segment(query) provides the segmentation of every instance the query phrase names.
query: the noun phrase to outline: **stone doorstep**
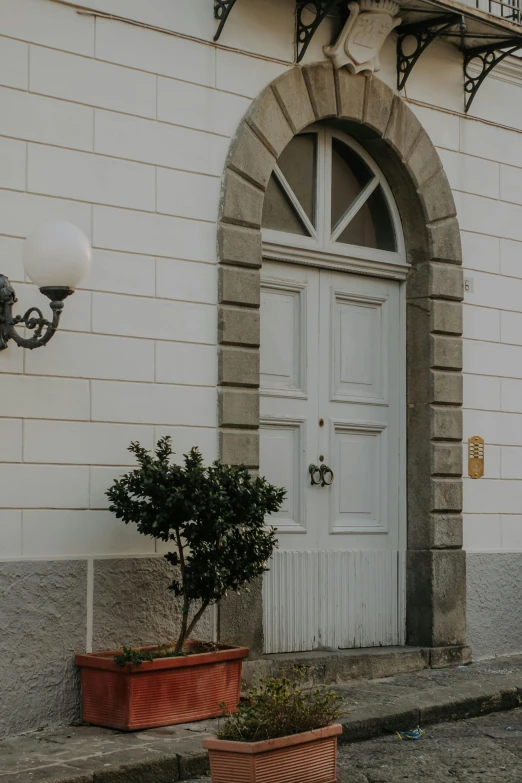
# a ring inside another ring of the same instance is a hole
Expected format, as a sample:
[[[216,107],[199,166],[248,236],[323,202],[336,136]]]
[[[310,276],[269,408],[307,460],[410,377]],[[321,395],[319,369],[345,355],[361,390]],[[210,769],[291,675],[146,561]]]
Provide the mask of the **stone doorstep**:
[[[368,680],[421,671],[430,668],[437,669],[471,662],[471,649],[464,646],[442,648],[427,648],[404,646],[366,648],[343,650],[318,650],[310,652],[265,655],[257,660],[245,661],[243,665],[243,681],[248,685],[254,684],[259,678],[280,676],[294,666],[304,666],[312,671],[314,680],[326,684],[341,684],[363,679]]]
[[[131,733],[126,733],[86,726],[56,729],[50,729],[0,741],[0,783],[174,783],[208,774],[208,757],[201,747],[202,738],[214,732],[216,720]],[[522,655],[445,669],[432,669],[370,681],[334,686],[350,712],[342,717],[343,733],[340,738],[341,743],[355,742],[414,727],[478,716],[491,712],[512,709],[522,704]]]
[[[420,671],[429,668],[430,655],[429,650],[418,647],[384,647],[382,648],[367,648],[344,650],[320,650],[283,654],[270,654],[256,660],[245,661],[243,665],[243,681],[248,685],[255,683],[260,678],[280,676],[295,666],[303,666],[311,670],[315,681],[326,684],[340,684],[362,679],[367,680]]]

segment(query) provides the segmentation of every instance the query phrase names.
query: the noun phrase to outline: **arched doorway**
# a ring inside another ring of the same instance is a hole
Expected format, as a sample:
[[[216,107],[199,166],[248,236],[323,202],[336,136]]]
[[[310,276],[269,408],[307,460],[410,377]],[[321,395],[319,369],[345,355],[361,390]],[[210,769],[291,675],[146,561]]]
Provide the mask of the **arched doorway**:
[[[271,653],[403,644],[405,635],[404,556],[406,546],[405,477],[405,300],[400,289],[408,271],[400,216],[385,177],[370,156],[352,137],[327,124],[318,124],[294,136],[277,161],[266,191],[263,213],[264,257],[261,278],[260,472],[287,489],[286,503],[272,523],[278,528],[279,547],[264,581],[264,650]]]
[[[399,245],[384,250],[376,234],[373,249],[360,244],[356,253],[334,252],[339,237],[331,237],[329,250],[301,246],[315,239],[303,215],[293,209],[301,237],[278,256],[278,242],[265,244],[264,252],[272,264],[278,257],[303,265],[303,248],[312,258],[316,252],[330,254],[331,275],[339,269],[339,256],[350,263],[349,271],[379,276],[378,268],[385,269],[384,279],[398,279],[406,273],[406,498],[407,532],[406,555],[406,643],[430,648],[432,665],[458,660],[469,653],[465,647],[465,554],[462,550],[462,281],[460,237],[453,197],[439,158],[428,136],[403,100],[374,76],[350,75],[345,68],[335,72],[329,62],[291,69],[265,89],[247,113],[231,149],[225,172],[218,240],[220,266],[219,319],[220,450],[224,461],[259,468],[260,420],[260,304],[263,257],[262,226],[265,197],[276,163],[293,138],[315,123],[329,122],[358,143],[346,142],[353,152],[362,149],[361,160],[372,170],[372,163],[383,172],[396,204],[404,236],[404,255],[401,259]],[[219,635],[222,640],[246,642],[257,655],[263,652],[263,604],[260,585],[245,600],[232,599],[219,608]],[[339,232],[351,231],[349,219]],[[386,202],[393,213],[393,201]]]

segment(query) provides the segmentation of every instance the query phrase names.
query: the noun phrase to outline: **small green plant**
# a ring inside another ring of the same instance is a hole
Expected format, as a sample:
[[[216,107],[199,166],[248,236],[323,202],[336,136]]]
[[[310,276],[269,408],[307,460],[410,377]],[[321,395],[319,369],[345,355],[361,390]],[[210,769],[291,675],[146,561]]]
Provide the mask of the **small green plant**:
[[[240,704],[237,712],[233,714],[228,713],[222,704],[223,713],[227,717],[218,732],[219,739],[249,742],[263,741],[326,727],[341,716],[341,698],[335,693],[320,685],[304,686],[307,676],[306,668],[293,671],[292,676],[261,680],[259,686],[248,689],[245,698]]]
[[[172,463],[171,438],[165,437],[158,440],[154,455],[135,442],[128,449],[137,457],[138,469],[119,478],[106,493],[111,503],[110,510],[127,524],[135,523],[140,533],[171,544],[173,550],[164,556],[175,570],[170,588],[176,597],[182,597],[181,626],[173,654],[182,655],[184,645],[208,606],[217,603],[231,591],[238,592],[267,570],[266,565],[276,545],[275,531],[265,525],[266,515],[276,512],[283,502],[285,490],[271,485],[263,477],[252,478],[247,468],[226,465],[218,461],[205,468],[201,453],[195,447],[185,456],[181,466]]]
[[[128,664],[133,664],[139,667],[145,661],[153,661],[153,655],[148,652],[143,652],[139,650],[133,650],[132,648],[123,646],[123,653],[114,657],[114,661],[117,665],[122,667]]]

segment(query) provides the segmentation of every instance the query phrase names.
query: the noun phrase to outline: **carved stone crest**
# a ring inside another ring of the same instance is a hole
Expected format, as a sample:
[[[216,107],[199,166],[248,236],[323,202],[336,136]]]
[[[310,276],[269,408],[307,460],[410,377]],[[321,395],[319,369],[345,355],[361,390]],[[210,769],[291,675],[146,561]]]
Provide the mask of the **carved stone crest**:
[[[347,66],[351,73],[356,73],[366,70],[374,72],[380,69],[379,54],[383,44],[390,32],[401,23],[401,19],[397,17],[400,7],[394,0],[360,0],[348,3],[350,15],[336,43],[332,46],[323,47],[325,54],[333,60],[334,66],[338,69]]]

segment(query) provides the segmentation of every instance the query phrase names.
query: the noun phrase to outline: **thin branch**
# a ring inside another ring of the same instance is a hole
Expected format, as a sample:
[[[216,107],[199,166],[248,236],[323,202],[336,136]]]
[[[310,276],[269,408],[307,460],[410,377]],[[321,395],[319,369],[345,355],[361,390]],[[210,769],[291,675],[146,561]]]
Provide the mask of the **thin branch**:
[[[184,548],[181,541],[181,536],[178,528],[176,531],[176,541],[180,558],[180,567],[182,579],[184,575],[185,569]]]

